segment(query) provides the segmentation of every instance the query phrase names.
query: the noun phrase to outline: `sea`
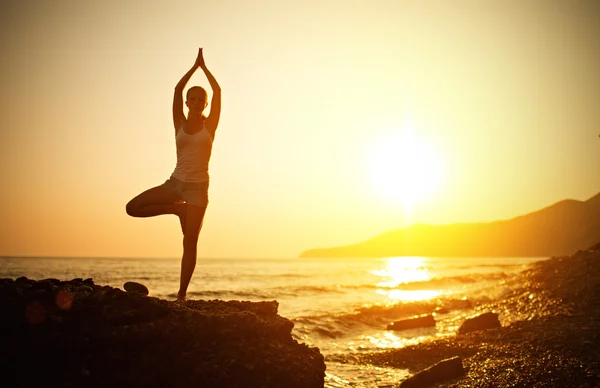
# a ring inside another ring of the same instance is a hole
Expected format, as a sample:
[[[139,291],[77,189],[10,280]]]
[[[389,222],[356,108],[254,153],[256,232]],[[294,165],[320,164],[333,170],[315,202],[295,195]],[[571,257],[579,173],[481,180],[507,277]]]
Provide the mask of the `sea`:
[[[389,257],[385,258],[308,258],[198,259],[196,270],[188,291],[188,299],[220,300],[279,301],[279,315],[294,321],[293,337],[298,341],[318,348],[325,357],[327,369],[324,387],[393,387],[408,376],[408,370],[361,365],[347,361],[362,353],[384,351],[455,334],[463,319],[474,314],[476,305],[502,298],[519,286],[517,275],[533,263],[548,258],[461,258]],[[150,296],[171,300],[175,300],[179,282],[180,259],[150,258],[90,258],[0,257],[0,278],[17,278],[23,276],[37,280],[52,278],[67,280],[78,278],[92,278],[96,284],[122,288],[126,281],[135,281],[145,284],[150,289]],[[385,330],[390,322],[434,312],[437,327],[395,331]],[[517,317],[501,316],[504,324]]]

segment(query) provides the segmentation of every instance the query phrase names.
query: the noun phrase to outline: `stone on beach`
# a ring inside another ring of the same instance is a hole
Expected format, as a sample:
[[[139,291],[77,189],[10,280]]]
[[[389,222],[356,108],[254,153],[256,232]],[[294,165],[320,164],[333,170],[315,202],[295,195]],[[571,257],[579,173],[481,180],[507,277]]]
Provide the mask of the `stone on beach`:
[[[387,330],[391,330],[398,331],[411,329],[425,327],[431,327],[436,325],[435,318],[431,315],[427,315],[425,316],[418,317],[402,320],[396,321],[392,323],[387,326]]]
[[[431,386],[445,381],[463,376],[465,372],[463,366],[461,357],[454,357],[449,359],[443,360],[428,368],[419,372],[403,382],[399,385],[399,388],[418,388]]]
[[[125,283],[123,287],[124,287],[125,291],[132,293],[143,295],[147,295],[150,293],[149,292],[148,288],[144,285],[140,283],[139,283],[131,281]]]
[[[474,331],[483,330],[502,327],[498,318],[498,314],[492,312],[488,312],[477,316],[473,318],[468,319],[463,322],[458,331],[459,334],[463,334]]]

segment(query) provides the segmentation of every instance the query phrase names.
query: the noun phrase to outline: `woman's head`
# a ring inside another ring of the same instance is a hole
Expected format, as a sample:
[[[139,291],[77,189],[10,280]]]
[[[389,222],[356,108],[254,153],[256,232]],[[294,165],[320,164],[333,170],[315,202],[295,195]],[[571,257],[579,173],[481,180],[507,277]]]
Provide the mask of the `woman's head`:
[[[189,114],[194,114],[201,115],[208,104],[208,95],[205,89],[199,86],[193,86],[187,91],[186,96],[186,105],[189,110]]]

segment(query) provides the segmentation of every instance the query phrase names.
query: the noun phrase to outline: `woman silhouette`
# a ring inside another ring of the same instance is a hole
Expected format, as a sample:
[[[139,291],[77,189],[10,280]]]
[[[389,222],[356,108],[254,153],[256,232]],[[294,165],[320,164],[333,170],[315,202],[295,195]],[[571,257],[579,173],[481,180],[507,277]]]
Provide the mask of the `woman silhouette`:
[[[187,290],[196,265],[198,239],[208,202],[209,173],[208,168],[214,136],[219,122],[221,107],[221,90],[217,82],[205,65],[202,48],[200,48],[194,65],[182,78],[176,86],[173,101],[173,119],[175,131],[177,155],[177,164],[170,178],[163,184],[145,191],[134,198],[126,205],[127,214],[134,217],[151,217],[164,214],[173,214],[178,216],[183,234],[183,253],[181,267],[180,284],[177,299],[185,302]],[[202,69],[210,84],[213,94],[209,116],[202,115],[207,105],[208,94],[202,87],[194,86],[187,91],[185,104],[188,108],[187,119],[183,110],[183,91],[188,81],[198,68]]]

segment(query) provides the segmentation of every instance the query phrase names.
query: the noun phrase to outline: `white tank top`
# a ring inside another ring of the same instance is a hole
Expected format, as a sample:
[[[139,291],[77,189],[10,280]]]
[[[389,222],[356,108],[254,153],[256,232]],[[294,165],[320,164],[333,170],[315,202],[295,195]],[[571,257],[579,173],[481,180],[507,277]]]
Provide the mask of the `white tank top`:
[[[186,133],[183,125],[176,135],[177,163],[171,177],[184,182],[205,182],[209,181],[208,167],[211,154],[213,139],[203,123],[202,130],[191,135]]]

